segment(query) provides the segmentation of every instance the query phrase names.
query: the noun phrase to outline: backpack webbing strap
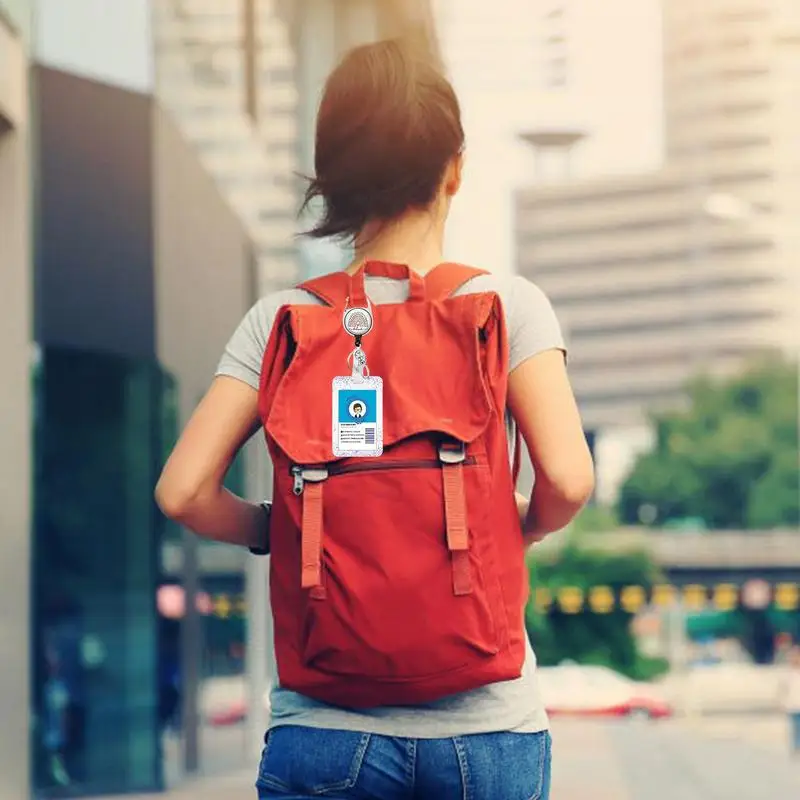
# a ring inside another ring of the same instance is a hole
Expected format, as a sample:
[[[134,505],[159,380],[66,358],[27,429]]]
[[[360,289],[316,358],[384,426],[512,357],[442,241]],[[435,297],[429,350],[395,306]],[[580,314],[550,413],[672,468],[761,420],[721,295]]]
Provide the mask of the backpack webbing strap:
[[[430,300],[440,300],[449,297],[470,280],[480,275],[490,274],[485,270],[452,262],[445,262],[432,269],[424,278],[426,297]],[[337,272],[304,281],[296,287],[310,293],[327,305],[333,307],[343,306],[350,291],[350,276],[344,272]]]
[[[467,282],[480,275],[490,274],[485,270],[452,262],[447,262],[438,265],[425,276],[426,297],[430,300],[440,300],[449,297]]]
[[[447,539],[452,561],[453,590],[455,595],[466,595],[472,593],[472,580],[469,556],[469,542],[466,515],[466,505],[464,493],[463,464],[444,464],[442,468]]]
[[[303,489],[301,535],[301,587],[310,590],[311,597],[315,599],[324,599],[326,595],[325,587],[322,582],[322,540],[323,518],[323,482],[306,482]]]
[[[439,450],[439,457],[442,464],[443,490],[447,544],[451,555],[453,590],[455,595],[469,595],[472,591],[472,576],[469,555],[469,535],[467,521],[467,509],[464,483],[463,462],[465,457],[463,443],[443,443]]]
[[[296,287],[313,295],[330,307],[344,307],[349,291],[350,283],[349,274],[342,272],[335,272],[305,281]]]

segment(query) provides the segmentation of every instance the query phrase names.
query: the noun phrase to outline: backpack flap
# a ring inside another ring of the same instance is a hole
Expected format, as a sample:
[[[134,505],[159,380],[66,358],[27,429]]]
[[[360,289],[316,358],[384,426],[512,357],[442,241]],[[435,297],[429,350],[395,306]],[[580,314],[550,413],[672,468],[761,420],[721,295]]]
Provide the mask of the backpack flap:
[[[478,438],[498,411],[505,408],[506,383],[502,379],[508,358],[504,327],[497,324],[501,312],[497,295],[487,293],[461,296],[440,301],[374,306],[375,328],[363,341],[370,373],[382,377],[384,389],[383,448],[420,434],[440,433],[468,444]],[[348,374],[347,358],[353,347],[353,340],[342,331],[340,309],[299,305],[280,310],[264,357],[259,408],[268,437],[295,463],[306,465],[332,462],[331,384],[334,377]]]

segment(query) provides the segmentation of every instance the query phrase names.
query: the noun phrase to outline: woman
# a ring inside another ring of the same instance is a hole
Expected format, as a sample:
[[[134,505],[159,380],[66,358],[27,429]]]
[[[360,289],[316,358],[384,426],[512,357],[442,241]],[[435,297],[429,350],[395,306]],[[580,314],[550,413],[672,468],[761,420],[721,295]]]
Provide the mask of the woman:
[[[350,709],[331,706],[277,686],[271,694],[272,717],[257,781],[260,798],[301,798],[324,794],[341,798],[471,798],[509,800],[549,797],[551,739],[535,676],[535,657],[529,643],[521,678],[491,684],[421,706]],[[394,41],[362,46],[348,53],[327,81],[317,120],[315,170],[305,202],[320,198],[325,211],[311,236],[349,238],[355,245],[355,260],[346,270],[352,274],[369,261],[402,264],[423,276],[443,260],[443,238],[450,205],[461,184],[464,139],[459,106],[452,87],[432,65]],[[484,274],[471,279],[457,293],[496,292],[501,301],[509,340],[509,409],[528,450],[537,475],[531,499],[516,496],[527,545],[567,525],[593,491],[593,467],[565,367],[565,347],[553,310],[541,291],[525,279]],[[206,538],[251,547],[264,546],[264,510],[224,490],[223,478],[236,453],[260,425],[257,403],[262,359],[276,312],[283,306],[314,305],[321,301],[303,290],[289,289],[265,297],[251,309],[228,344],[213,383],[188,424],[166,466],[156,491],[164,513]],[[373,305],[404,302],[409,293],[409,279],[365,275],[365,289]]]

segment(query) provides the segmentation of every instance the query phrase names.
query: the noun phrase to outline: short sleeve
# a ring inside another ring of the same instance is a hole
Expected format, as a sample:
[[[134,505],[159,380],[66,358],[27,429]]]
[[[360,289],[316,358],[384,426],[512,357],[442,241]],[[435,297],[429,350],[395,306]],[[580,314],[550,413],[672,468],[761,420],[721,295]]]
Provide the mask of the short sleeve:
[[[523,276],[513,276],[507,296],[503,298],[505,308],[509,340],[509,371],[512,371],[527,359],[547,350],[556,349],[566,352],[566,347],[562,331],[554,310],[548,298],[540,288]]]
[[[262,363],[266,346],[278,307],[273,297],[266,297],[257,302],[247,313],[229,340],[216,370],[216,376],[229,376],[245,382],[257,391],[259,387]]]

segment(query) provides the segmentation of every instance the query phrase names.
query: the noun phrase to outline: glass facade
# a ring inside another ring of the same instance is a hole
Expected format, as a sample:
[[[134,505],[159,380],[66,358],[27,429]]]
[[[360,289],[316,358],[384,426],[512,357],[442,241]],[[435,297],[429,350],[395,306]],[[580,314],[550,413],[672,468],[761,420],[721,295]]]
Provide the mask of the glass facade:
[[[68,797],[161,789],[162,783],[159,708],[160,653],[156,601],[164,523],[155,505],[152,492],[161,466],[166,442],[174,440],[176,416],[174,383],[157,365],[109,355],[55,348],[44,350],[34,371],[34,506],[32,659],[33,669],[33,778],[38,797]]]

